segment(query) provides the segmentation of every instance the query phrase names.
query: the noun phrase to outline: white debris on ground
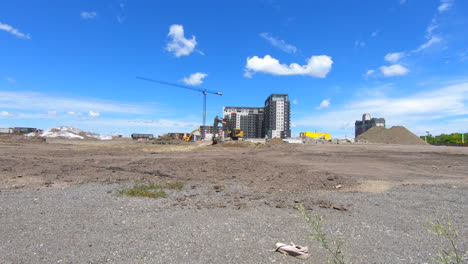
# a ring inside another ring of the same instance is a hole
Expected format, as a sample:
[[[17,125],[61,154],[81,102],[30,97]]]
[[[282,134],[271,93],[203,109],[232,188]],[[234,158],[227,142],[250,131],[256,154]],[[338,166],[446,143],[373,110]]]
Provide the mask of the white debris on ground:
[[[75,138],[80,139],[84,139],[84,137],[68,131],[64,131],[56,130],[55,128],[53,129],[49,129],[43,132],[40,136],[43,137],[53,138],[60,137],[68,138],[72,139]]]
[[[34,132],[24,135],[29,137],[33,137],[37,136],[47,138],[55,138],[80,139],[87,139],[108,140],[112,140],[112,136],[104,135],[83,131],[77,128],[70,127],[66,126],[58,126],[60,127],[51,128],[39,133]]]

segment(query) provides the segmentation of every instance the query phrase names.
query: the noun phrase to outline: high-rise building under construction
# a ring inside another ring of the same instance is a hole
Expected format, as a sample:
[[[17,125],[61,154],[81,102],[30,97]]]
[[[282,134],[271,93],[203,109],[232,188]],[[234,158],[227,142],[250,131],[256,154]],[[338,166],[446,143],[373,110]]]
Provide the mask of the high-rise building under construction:
[[[245,138],[262,138],[266,137],[271,139],[276,137],[281,138],[291,137],[290,124],[290,103],[287,94],[272,94],[266,99],[264,107],[249,107],[229,106],[223,107],[223,118],[230,123],[231,126],[243,130]]]
[[[287,94],[272,94],[266,99],[265,104],[265,129],[265,136],[270,139],[275,138],[284,138],[291,137],[290,122],[290,102]]]

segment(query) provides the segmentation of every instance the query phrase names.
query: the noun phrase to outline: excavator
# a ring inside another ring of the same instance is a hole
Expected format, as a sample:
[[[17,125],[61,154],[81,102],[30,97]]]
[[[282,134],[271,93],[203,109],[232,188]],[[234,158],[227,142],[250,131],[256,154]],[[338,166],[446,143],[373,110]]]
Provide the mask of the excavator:
[[[212,141],[213,139],[213,145],[217,144],[221,139],[220,135],[217,133],[219,133],[218,128],[219,123],[223,124],[223,129],[227,129],[227,136],[231,138],[233,140],[237,140],[240,138],[238,137],[243,137],[243,131],[237,128],[232,128],[228,121],[224,120],[224,119],[217,116],[216,116],[214,120],[213,129],[213,136]]]
[[[196,132],[200,132],[201,131],[200,128],[198,128],[194,130],[187,136],[183,136],[183,140],[187,142],[189,142],[192,138],[194,133],[195,134]]]

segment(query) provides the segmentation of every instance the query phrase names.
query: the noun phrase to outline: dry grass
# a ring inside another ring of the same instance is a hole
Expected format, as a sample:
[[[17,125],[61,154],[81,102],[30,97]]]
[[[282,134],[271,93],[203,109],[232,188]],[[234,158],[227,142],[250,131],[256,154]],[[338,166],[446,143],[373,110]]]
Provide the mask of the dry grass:
[[[165,198],[167,195],[165,191],[163,190],[161,185],[149,184],[150,185],[140,184],[135,184],[132,188],[124,189],[118,191],[119,194],[124,195],[135,197],[139,197],[158,198]]]
[[[183,184],[179,182],[168,182],[162,185],[158,184],[134,184],[132,188],[124,189],[118,191],[119,194],[124,195],[135,197],[161,198],[167,197],[167,194],[164,189],[175,190],[183,190]]]

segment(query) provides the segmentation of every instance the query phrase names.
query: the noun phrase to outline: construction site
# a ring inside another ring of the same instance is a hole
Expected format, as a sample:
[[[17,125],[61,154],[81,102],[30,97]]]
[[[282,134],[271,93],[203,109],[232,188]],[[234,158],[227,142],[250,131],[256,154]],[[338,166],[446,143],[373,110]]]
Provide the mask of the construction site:
[[[299,204],[311,214],[321,214],[323,232],[333,241],[342,241],[345,258],[355,263],[429,263],[439,248],[446,248],[447,242],[426,232],[425,224],[450,217],[451,224],[458,229],[457,247],[467,249],[468,175],[468,148],[435,146],[429,145],[403,127],[386,128],[375,125],[353,140],[333,139],[326,133],[304,132],[299,140],[301,144],[294,144],[276,137],[258,142],[236,138],[239,132],[231,127],[231,134],[213,144],[213,140],[193,141],[184,139],[188,134],[157,137],[135,134],[134,139],[122,137],[107,137],[69,127],[60,127],[26,135],[0,134],[0,238],[1,263],[289,263],[325,263],[329,254],[310,238],[311,228],[296,208]],[[308,248],[310,258],[306,261],[275,252],[275,243],[296,243]],[[161,186],[164,195],[158,198],[137,197],[123,194],[133,186]],[[211,138],[227,131],[223,125]],[[222,117],[217,122],[228,124]]]

